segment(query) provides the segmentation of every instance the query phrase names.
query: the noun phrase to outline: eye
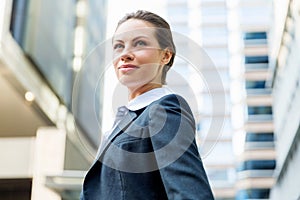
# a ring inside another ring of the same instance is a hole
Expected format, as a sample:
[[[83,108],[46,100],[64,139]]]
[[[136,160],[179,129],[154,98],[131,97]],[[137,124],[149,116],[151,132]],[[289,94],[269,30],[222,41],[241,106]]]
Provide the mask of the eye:
[[[118,43],[114,45],[113,48],[115,51],[117,49],[124,48],[124,45],[120,43]]]
[[[147,43],[146,42],[142,40],[137,40],[139,41],[136,41],[134,45],[137,46],[147,46]]]

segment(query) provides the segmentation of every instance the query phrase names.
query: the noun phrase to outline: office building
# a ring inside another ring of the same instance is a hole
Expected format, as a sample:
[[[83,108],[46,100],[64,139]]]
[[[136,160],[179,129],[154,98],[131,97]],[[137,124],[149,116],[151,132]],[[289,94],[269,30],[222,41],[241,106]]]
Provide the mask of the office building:
[[[234,143],[237,155],[236,166],[237,173],[236,190],[236,199],[268,199],[274,180],[273,176],[276,163],[276,156],[274,148],[274,130],[271,89],[266,84],[270,74],[269,69],[269,54],[268,36],[270,26],[271,6],[270,1],[231,1],[230,6],[230,18],[232,23],[230,27],[231,73],[232,80],[231,87],[231,93],[233,105],[232,114],[234,130]]]
[[[101,59],[85,59],[92,48],[105,39],[105,31],[106,1],[81,0],[77,1],[39,0],[1,0],[0,5],[0,86],[2,93],[0,104],[1,115],[0,126],[0,157],[1,161],[0,170],[0,199],[78,199],[83,176],[93,158],[99,141],[95,127],[101,126],[99,122],[102,116],[100,108],[102,100],[101,95],[102,89],[99,85],[93,97],[96,110],[96,120],[88,118],[84,115],[95,111],[87,109],[85,96],[82,92],[95,91],[95,77],[87,77],[82,71],[87,63],[94,65],[101,66]],[[76,91],[84,99],[72,97],[73,85],[78,76],[82,80]],[[87,123],[90,129],[86,128]]]
[[[179,54],[167,80],[169,86],[188,100],[196,117],[197,129],[197,142],[216,200],[249,199],[300,199],[298,186],[300,178],[297,171],[300,161],[299,139],[300,103],[300,70],[298,54],[300,48],[299,19],[300,2],[295,0],[272,1],[262,0],[168,0],[154,3],[165,7],[165,13],[158,7],[157,11],[169,21],[176,37],[186,36],[184,40],[201,48],[210,60],[199,63],[190,63],[185,54]],[[0,106],[0,199],[78,199],[83,177],[93,159],[100,141],[99,135],[101,131],[103,118],[103,78],[98,78],[104,64],[100,44],[105,39],[107,16],[107,2],[103,0],[64,0],[0,0],[0,87],[1,91]],[[222,85],[210,82],[215,77],[220,77]],[[212,127],[213,119],[223,126],[216,129]],[[179,43],[178,48],[185,48],[185,44]]]
[[[272,27],[270,33],[270,43],[271,47],[270,56],[271,63],[270,68],[272,75],[268,83],[272,87],[273,95],[274,132],[276,139],[277,162],[274,176],[275,178],[275,184],[271,191],[270,199],[300,199],[300,193],[299,187],[300,175],[298,171],[300,164],[300,150],[299,146],[300,140],[300,131],[299,127],[300,117],[300,60],[299,56],[300,44],[300,2],[295,0],[287,0],[283,1],[273,1],[273,14]]]
[[[229,63],[227,17],[227,5],[225,0],[211,0],[191,1],[178,0],[174,1],[167,1],[166,8],[168,18],[175,32],[182,34],[194,41],[200,48],[198,49],[190,49],[190,54],[197,52],[199,57],[205,58],[200,62],[191,64],[183,61],[175,63],[174,67],[190,81],[192,92],[189,94],[185,92],[187,99],[192,99],[195,97],[198,107],[193,107],[193,103],[190,103],[195,114],[197,126],[197,140],[199,147],[199,151],[202,157],[214,195],[216,199],[234,199],[235,193],[234,185],[235,181],[235,159],[232,146],[232,131],[230,111],[231,110],[230,101],[230,94],[229,90],[230,86]],[[197,66],[200,72],[193,71]],[[200,52],[203,51],[207,57]],[[192,94],[195,96],[188,97]],[[169,83],[172,84],[172,79]]]

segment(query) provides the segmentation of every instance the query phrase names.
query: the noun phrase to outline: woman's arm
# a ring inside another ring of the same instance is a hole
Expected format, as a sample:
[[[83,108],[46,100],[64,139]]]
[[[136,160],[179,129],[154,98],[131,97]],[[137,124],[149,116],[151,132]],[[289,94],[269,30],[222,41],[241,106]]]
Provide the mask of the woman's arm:
[[[191,111],[186,101],[181,97],[177,95],[168,95],[158,104],[154,105],[151,109],[149,127],[152,143],[157,163],[165,189],[169,199],[203,199],[207,200],[214,199],[201,159],[199,155],[197,146],[195,140],[195,122]]]

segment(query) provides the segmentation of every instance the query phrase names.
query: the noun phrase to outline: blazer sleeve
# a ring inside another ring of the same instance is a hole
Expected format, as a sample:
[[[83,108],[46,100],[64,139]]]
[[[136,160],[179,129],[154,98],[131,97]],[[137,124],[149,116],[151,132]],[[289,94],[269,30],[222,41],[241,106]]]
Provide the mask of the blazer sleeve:
[[[168,197],[168,199],[198,199],[209,200],[214,199],[201,159],[199,155],[197,146],[195,140],[195,121],[191,111],[186,101],[181,97],[177,95],[169,95],[157,105],[153,106],[149,115],[150,119],[149,123],[149,127],[152,145],[155,153],[156,160],[163,184]]]

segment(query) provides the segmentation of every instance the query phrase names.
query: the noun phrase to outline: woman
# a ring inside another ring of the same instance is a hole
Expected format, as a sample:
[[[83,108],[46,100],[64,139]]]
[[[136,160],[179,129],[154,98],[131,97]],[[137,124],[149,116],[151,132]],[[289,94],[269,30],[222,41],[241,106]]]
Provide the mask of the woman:
[[[211,200],[213,196],[198,151],[195,140],[195,122],[191,111],[185,100],[164,87],[166,75],[173,63],[175,55],[175,49],[169,24],[158,15],[145,11],[138,11],[124,17],[117,26],[113,39],[113,47],[114,59],[113,63],[118,80],[128,88],[129,102],[127,106],[120,107],[115,124],[105,142],[100,147],[96,160],[88,172],[85,178],[81,195],[81,199],[89,200],[102,199],[130,200],[137,199],[152,199],[156,200],[169,199],[200,199]]]

